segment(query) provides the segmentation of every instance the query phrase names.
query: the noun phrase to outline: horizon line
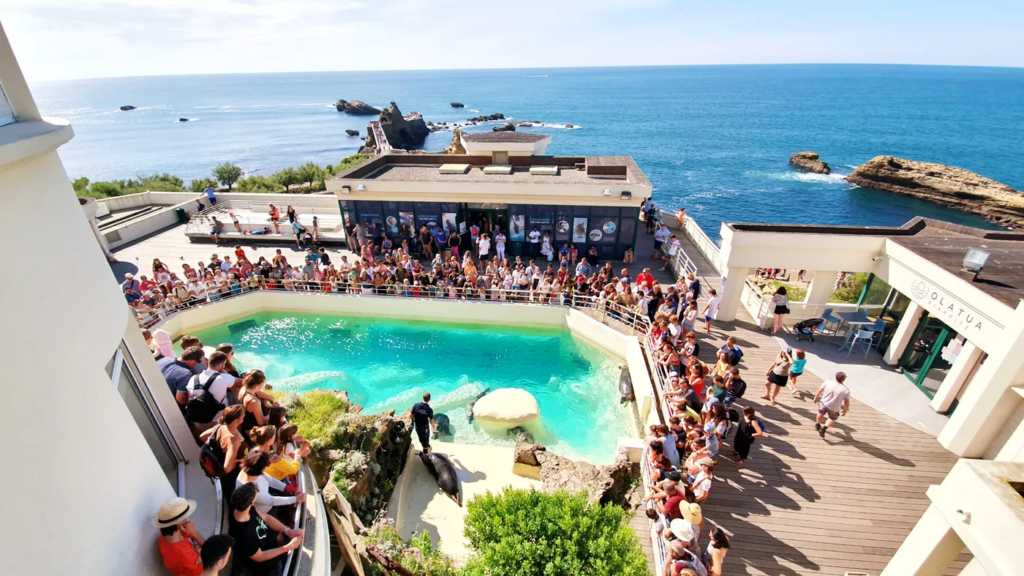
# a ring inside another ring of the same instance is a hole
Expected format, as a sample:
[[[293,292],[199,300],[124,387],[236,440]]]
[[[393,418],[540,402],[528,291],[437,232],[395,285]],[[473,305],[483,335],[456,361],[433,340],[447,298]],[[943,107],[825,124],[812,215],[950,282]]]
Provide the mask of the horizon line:
[[[87,77],[40,80],[36,84],[101,80],[172,77],[265,75],[347,73],[429,72],[453,72],[530,70],[531,71],[554,70],[648,68],[725,67],[840,66],[928,67],[1006,69],[1011,70],[1024,70],[1024,66],[989,65],[981,64],[929,64],[907,63],[844,62],[793,62],[789,63],[743,63],[721,64],[658,64],[586,66],[512,67],[477,68],[434,68],[355,70],[313,70],[291,71],[237,72],[218,72],[167,74],[153,74]]]

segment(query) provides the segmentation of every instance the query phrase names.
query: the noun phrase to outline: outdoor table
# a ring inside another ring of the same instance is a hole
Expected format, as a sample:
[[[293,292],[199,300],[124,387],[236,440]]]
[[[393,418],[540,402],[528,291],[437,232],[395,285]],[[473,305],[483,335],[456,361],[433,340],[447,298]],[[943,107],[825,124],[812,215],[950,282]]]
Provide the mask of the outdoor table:
[[[859,329],[863,326],[873,324],[875,321],[868,318],[867,314],[861,309],[851,312],[840,312],[836,314],[842,321],[836,330],[837,334],[839,330],[843,325],[850,325],[843,341],[840,346],[840,350],[844,349],[848,344],[855,329]]]

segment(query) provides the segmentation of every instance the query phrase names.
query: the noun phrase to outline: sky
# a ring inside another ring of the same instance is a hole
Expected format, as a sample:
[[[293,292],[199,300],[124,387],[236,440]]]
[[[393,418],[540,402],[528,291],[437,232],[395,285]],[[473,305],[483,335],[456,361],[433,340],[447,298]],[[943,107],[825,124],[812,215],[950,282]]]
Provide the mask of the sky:
[[[1024,67],[1024,0],[865,0],[845,1],[739,0],[712,2],[689,0],[405,0],[0,0],[0,19],[29,82],[102,77],[192,74],[321,71],[706,64],[808,63],[876,63],[1001,66]]]

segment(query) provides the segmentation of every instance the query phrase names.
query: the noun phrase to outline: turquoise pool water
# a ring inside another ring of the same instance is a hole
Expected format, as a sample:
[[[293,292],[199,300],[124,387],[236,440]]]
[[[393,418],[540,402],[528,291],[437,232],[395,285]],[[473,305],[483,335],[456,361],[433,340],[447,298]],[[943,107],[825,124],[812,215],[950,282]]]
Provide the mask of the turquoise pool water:
[[[454,427],[454,442],[513,446],[514,439],[506,435],[489,434],[467,420],[467,404],[486,388],[521,387],[534,395],[540,407],[541,425],[533,430],[540,441],[559,454],[602,464],[613,460],[618,437],[635,435],[630,407],[619,405],[617,385],[622,360],[575,338],[566,330],[410,321],[368,317],[308,315],[270,312],[257,314],[193,333],[208,347],[228,342],[236,347],[235,363],[241,370],[262,369],[275,388],[302,391],[318,388],[342,389],[369,414],[394,409],[404,413],[428,390],[432,395],[435,413],[447,413]]]

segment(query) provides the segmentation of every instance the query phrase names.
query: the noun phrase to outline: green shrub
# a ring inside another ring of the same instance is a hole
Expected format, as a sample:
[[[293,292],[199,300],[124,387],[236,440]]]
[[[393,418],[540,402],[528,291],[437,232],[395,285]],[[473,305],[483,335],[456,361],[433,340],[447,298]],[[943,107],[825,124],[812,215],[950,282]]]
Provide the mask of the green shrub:
[[[565,492],[547,494],[531,490],[518,490],[510,488],[499,494],[488,493],[468,503],[465,534],[476,555],[466,564],[465,576],[507,576],[606,575],[640,576],[647,574],[647,563],[635,533],[627,523],[627,515],[622,509],[614,506],[587,505],[587,494],[571,495]]]
[[[227,162],[216,167],[212,171],[212,175],[220,184],[227,186],[229,191],[230,191],[236,181],[237,181],[241,178],[243,171],[239,166]]]
[[[280,191],[280,183],[262,175],[255,175],[238,180],[238,186],[237,190],[240,192],[265,193],[271,193]]]
[[[199,193],[203,192],[206,188],[210,187],[217,188],[217,182],[211,178],[200,178],[191,180],[189,187],[190,191]]]
[[[420,576],[454,576],[458,574],[450,559],[433,546],[429,533],[424,531],[413,537],[409,544],[405,543],[396,529],[391,525],[375,527],[368,532],[365,539],[368,544],[374,544],[386,554],[400,563],[406,569]],[[377,564],[372,564],[370,573],[374,576],[383,576],[388,573]]]
[[[833,291],[829,297],[828,302],[833,303],[851,303],[856,304],[858,301],[869,276],[869,273],[857,273],[847,276],[846,280],[838,289]]]
[[[779,287],[786,287],[787,295],[791,302],[803,302],[806,298],[806,289],[780,280],[768,280],[762,289],[762,294],[770,297],[776,292]]]
[[[313,390],[300,395],[290,394],[281,400],[281,404],[287,408],[289,422],[296,424],[303,436],[316,446],[333,446],[336,440],[335,436],[338,428],[336,423],[340,416],[347,413],[350,404],[336,394],[321,390]]]

